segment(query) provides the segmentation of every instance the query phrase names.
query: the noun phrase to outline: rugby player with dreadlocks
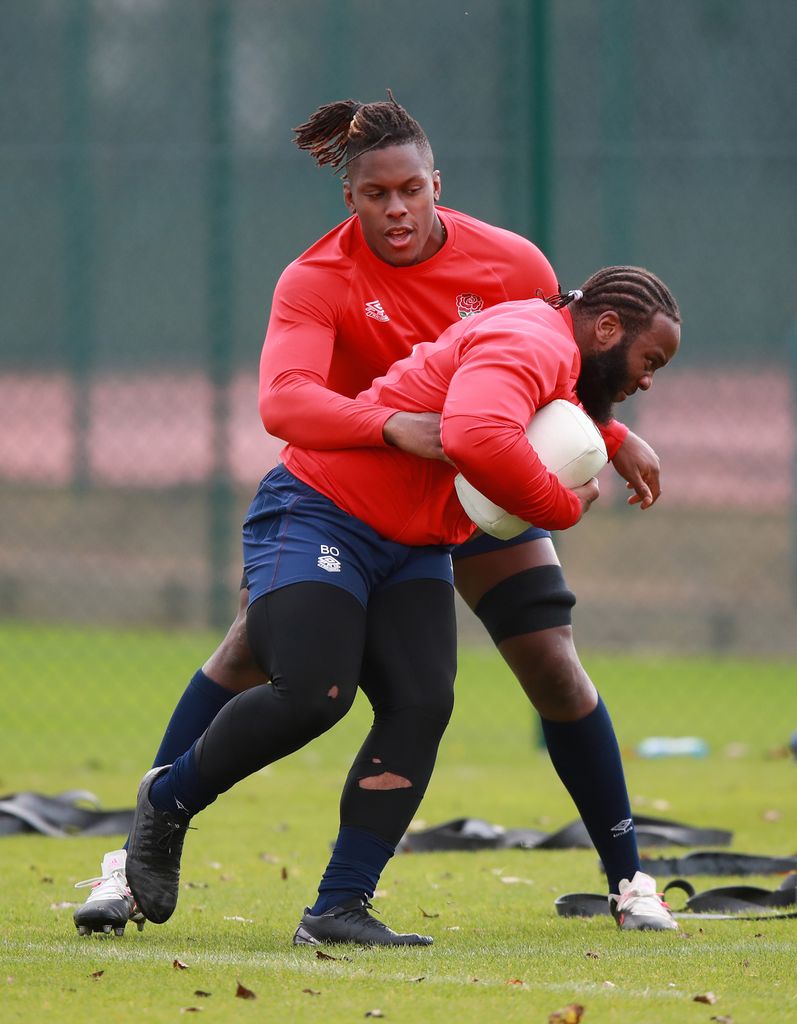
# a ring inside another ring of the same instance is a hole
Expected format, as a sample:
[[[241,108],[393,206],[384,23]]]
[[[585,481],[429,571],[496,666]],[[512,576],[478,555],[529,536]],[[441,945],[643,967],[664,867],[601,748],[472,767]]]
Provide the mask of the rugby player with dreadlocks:
[[[288,266],[277,284],[261,362],[260,410],[268,431],[308,451],[393,449],[429,460],[444,460],[438,413],[355,397],[420,342],[435,340],[452,322],[504,302],[559,295],[555,274],[540,251],[525,239],[439,205],[440,179],[425,132],[391,96],[386,103],[343,101],[322,107],[296,131],[296,143],[322,165],[345,169],[344,200],[352,215]],[[482,621],[539,713],[552,762],[571,795],[606,868],[615,916],[623,928],[673,928],[674,922],[641,872],[620,756],[609,714],[579,660],[572,639],[571,609],[575,599],[567,587],[549,533],[535,526],[509,543],[481,535],[458,546],[453,553],[455,586]],[[422,798],[451,705],[444,682],[453,635],[425,631],[424,600],[408,602],[405,588],[426,583],[433,604],[441,581],[436,561],[414,575],[369,595],[367,632],[375,663],[364,688],[375,707],[374,725],[344,785],[339,836],[316,902],[303,918],[295,941],[363,941],[385,944],[419,943],[424,937],[396,934],[367,913],[377,880]],[[283,601],[292,622],[302,621],[291,603],[291,581],[251,602],[245,578],[239,614],[221,645],[191,681],[170,722],[154,765],[176,765],[149,782],[138,804],[150,816],[164,815],[181,829],[192,814],[245,774],[308,741],[316,726],[246,756],[231,738],[248,702],[275,691],[264,608]],[[634,345],[680,319],[675,301],[659,280],[641,269],[620,267],[586,283],[573,306],[573,321],[609,331],[606,352],[584,350],[584,369],[581,400],[601,420],[609,413],[589,393],[591,380],[608,404],[650,387],[653,373],[673,355],[672,345],[646,351],[644,363],[627,372]],[[629,501],[647,509],[659,496],[659,460],[644,442],[613,420],[602,427],[612,462],[634,492]],[[124,850],[105,855],[102,878],[74,917],[79,930],[121,925],[138,911],[126,882]],[[176,898],[174,863],[159,880],[142,869],[137,891],[147,905],[146,884],[153,885],[150,918],[165,920],[164,905]],[[318,662],[301,670],[330,681],[326,652],[315,637],[302,654]],[[385,663],[408,657],[411,650],[423,650],[426,662],[392,670],[405,689],[385,684]],[[333,557],[325,584],[312,584],[337,592]],[[213,719],[238,693],[251,690],[217,720]],[[305,482],[326,494],[316,476]],[[341,630],[332,612],[330,636]],[[416,630],[413,648],[401,643]]]

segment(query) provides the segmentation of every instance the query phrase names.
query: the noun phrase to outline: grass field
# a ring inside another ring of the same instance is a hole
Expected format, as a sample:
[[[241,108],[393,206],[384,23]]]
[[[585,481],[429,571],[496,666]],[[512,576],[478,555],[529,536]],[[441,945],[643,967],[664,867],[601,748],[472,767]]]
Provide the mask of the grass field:
[[[563,892],[604,890],[594,851],[400,855],[388,866],[376,904],[389,924],[432,934],[436,945],[424,951],[329,948],[330,960],[289,944],[303,905],[311,901],[335,831],[338,791],[352,754],[367,725],[367,708],[359,702],[347,720],[307,749],[246,781],[200,816],[187,842],[179,910],[165,926],[128,927],[124,939],[79,939],[71,923],[72,905],[85,897],[72,883],[92,875],[114,840],[14,837],[1,839],[0,903],[3,919],[0,973],[0,1021],[176,1020],[191,1007],[216,1020],[350,1022],[380,1010],[386,1020],[423,1023],[543,1021],[571,1004],[582,1004],[585,1024],[797,1021],[797,921],[684,921],[679,934],[623,934],[607,919],[558,919],[552,901]],[[735,851],[784,855],[797,852],[797,764],[773,753],[797,726],[797,691],[793,664],[600,656],[586,660],[616,718],[635,810],[691,823],[733,829]],[[139,776],[151,757],[166,714],[189,674],[211,646],[209,636],[36,629],[0,628],[0,677],[7,702],[0,730],[3,793],[29,788],[48,793],[79,787],[95,791],[106,806],[130,806]],[[457,706],[421,816],[429,825],[467,814],[502,824],[555,829],[573,819],[573,808],[535,740],[533,718],[509,673],[492,652],[473,650],[461,653]],[[633,756],[633,745],[645,735],[703,735],[712,749],[707,759],[646,761]],[[735,879],[693,878],[699,891]],[[744,881],[773,889],[780,879],[756,876]],[[252,1001],[235,997],[238,982],[257,995]],[[693,1001],[711,991],[717,1004]]]

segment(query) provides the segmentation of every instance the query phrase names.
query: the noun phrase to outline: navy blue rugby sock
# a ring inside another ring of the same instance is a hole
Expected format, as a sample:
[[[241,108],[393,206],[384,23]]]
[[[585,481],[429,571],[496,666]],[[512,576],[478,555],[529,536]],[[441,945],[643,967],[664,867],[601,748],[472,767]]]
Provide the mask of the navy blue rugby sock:
[[[219,791],[209,787],[198,771],[196,765],[195,749],[198,741],[195,741],[187,751],[176,758],[169,770],[155,780],[150,787],[149,798],[152,806],[159,810],[180,813],[190,816],[202,810],[215,800]]]
[[[373,833],[352,826],[341,826],[331,858],[320,883],[318,898],[309,913],[316,916],[357,896],[373,897],[378,881],[385,866],[394,853],[394,846]]]
[[[196,740],[201,736],[220,710],[235,696],[234,692],[226,689],[213,681],[199,668],[190,681],[174,710],[153,763],[153,767],[171,764],[192,747]],[[161,810],[175,810],[176,804],[167,798],[163,807],[153,802]],[[149,793],[152,800],[153,794],[154,785]],[[129,846],[127,840],[123,848]]]
[[[553,766],[572,797],[606,870],[610,892],[619,893],[619,881],[624,878],[631,879],[639,866],[639,855],[619,748],[608,711],[599,696],[597,707],[584,718],[574,722],[558,722],[542,719],[542,728]]]
[[[193,676],[174,710],[153,763],[153,767],[170,764],[189,749],[196,740],[202,735],[218,713],[236,694],[211,680],[200,667]]]

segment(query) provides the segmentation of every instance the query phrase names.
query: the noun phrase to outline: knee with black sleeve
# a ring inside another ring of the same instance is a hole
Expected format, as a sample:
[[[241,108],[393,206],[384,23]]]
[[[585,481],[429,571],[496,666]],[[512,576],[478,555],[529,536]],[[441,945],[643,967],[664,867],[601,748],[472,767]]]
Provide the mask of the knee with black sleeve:
[[[572,609],[576,601],[575,595],[567,587],[561,567],[555,563],[527,569],[506,578],[484,593],[473,610],[485,627],[496,645],[511,637],[572,624]]]

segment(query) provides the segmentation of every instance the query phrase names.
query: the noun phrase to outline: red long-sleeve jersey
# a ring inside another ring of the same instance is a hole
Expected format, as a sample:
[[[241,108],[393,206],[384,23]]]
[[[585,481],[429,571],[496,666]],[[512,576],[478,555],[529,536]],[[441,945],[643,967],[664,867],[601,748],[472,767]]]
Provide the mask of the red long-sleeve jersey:
[[[305,447],[320,449],[386,445],[381,432],[385,421],[399,409],[352,399],[397,360],[407,355],[416,343],[435,340],[451,323],[503,301],[550,295],[559,289],[554,271],[540,250],[520,236],[443,207],[437,209],[448,235],[441,249],[429,259],[409,267],[394,267],[377,258],[368,248],[357,217],[351,217],[328,233],[285,269],[277,285],[261,360],[259,405],[263,423],[272,435]],[[607,430],[607,446],[612,456],[622,441],[627,429],[618,424]]]
[[[443,330],[462,316],[508,300],[553,294],[558,288],[554,271],[542,253],[524,238],[452,210],[437,207],[448,236],[440,250],[429,259],[413,266],[395,267],[375,257],[365,241],[356,215],[336,227],[285,269],[277,285],[261,360],[260,381],[260,412],[267,430],[273,435],[306,447],[321,448],[384,446],[381,427],[397,409],[350,400],[420,342],[436,340]]]
[[[288,469],[352,515],[366,521],[384,538],[411,545],[456,544],[465,541],[475,529],[458,502],[452,481],[458,470],[478,489],[509,512],[545,529],[566,529],[579,520],[581,508],[577,497],[546,470],[526,437],[526,427],[537,409],[558,397],[576,402],[574,390],[581,362],[568,312],[555,310],[540,299],[504,303],[448,327],[437,342],[417,345],[411,355],[395,364],[356,399],[366,408],[440,413],[443,448],[454,464],[422,459],[393,448],[355,448],[320,451],[289,445],[282,456]]]

